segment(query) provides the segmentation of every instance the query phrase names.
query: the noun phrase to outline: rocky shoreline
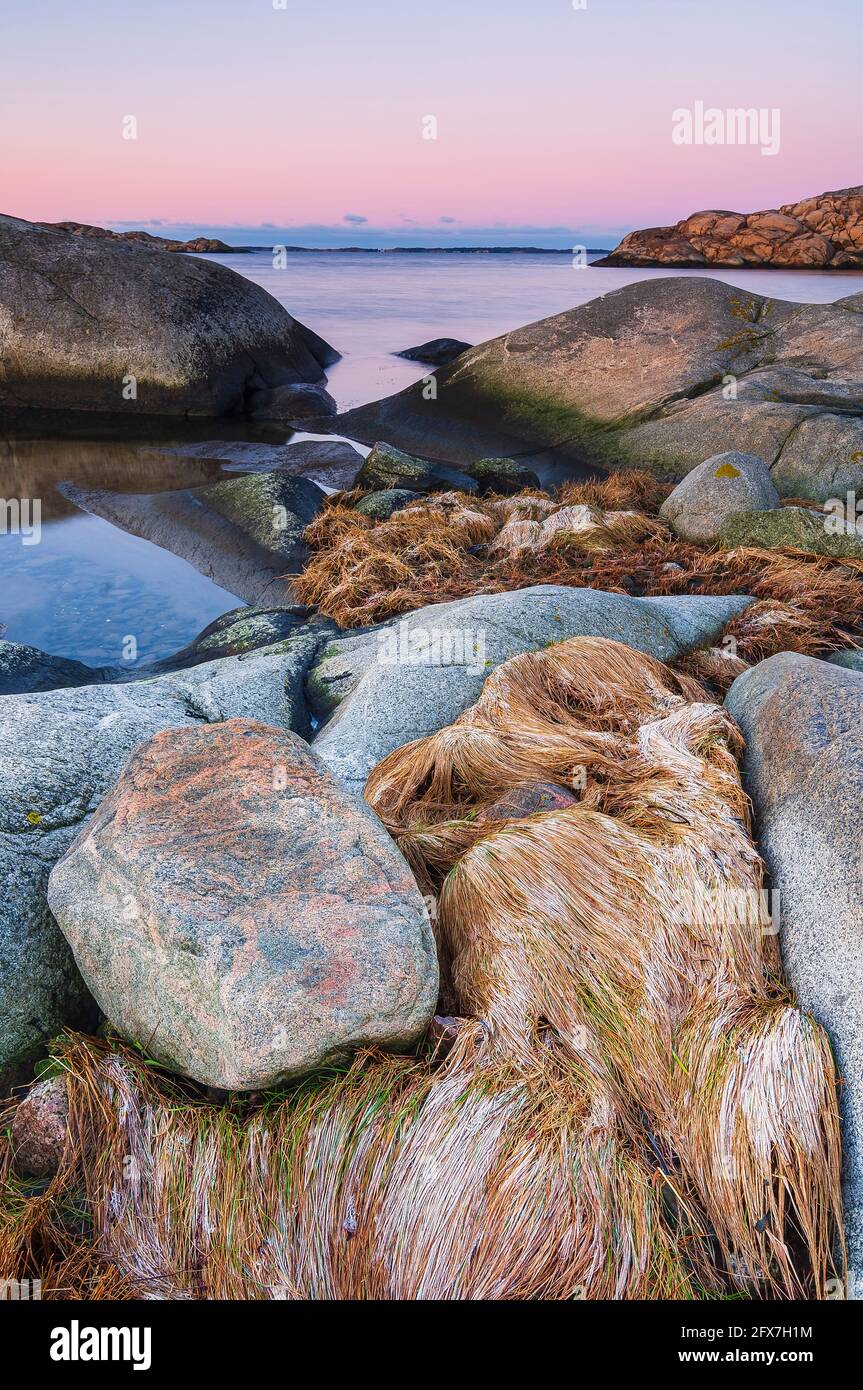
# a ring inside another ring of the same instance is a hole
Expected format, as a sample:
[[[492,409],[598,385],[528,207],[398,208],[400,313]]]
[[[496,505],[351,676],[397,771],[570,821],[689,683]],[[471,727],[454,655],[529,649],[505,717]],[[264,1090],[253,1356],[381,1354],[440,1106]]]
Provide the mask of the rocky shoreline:
[[[673,226],[640,230],[628,234],[614,251],[592,264],[602,267],[761,268],[839,270],[863,269],[863,186],[829,192],[774,209],[747,214],[718,210],[696,212]]]
[[[366,460],[344,443],[222,443],[246,474],[148,495],[63,485],[65,500],[177,554],[246,601],[169,659],[122,675],[0,640],[0,867],[8,891],[0,909],[0,1184],[0,1265],[62,1297],[271,1298],[821,1298],[858,1295],[863,1261],[863,1112],[856,808],[863,765],[863,543],[847,496],[863,481],[863,318],[855,297],[830,306],[787,305],[703,279],[638,285],[461,353],[417,388],[329,421],[330,430],[374,445]],[[0,403],[44,407],[66,369],[92,376],[75,409],[99,411],[134,351],[186,365],[138,408],[251,416],[297,386],[322,392],[332,349],[230,271],[187,277],[178,258],[0,220],[0,305],[24,302]],[[170,325],[138,322],[119,359],[106,328],[117,283],[93,276],[133,259],[144,279],[123,293],[187,306],[183,357]],[[32,242],[58,259],[61,289],[20,301],[39,277]],[[29,346],[35,314],[51,329],[38,364]],[[206,442],[180,446],[191,459],[221,457]]]

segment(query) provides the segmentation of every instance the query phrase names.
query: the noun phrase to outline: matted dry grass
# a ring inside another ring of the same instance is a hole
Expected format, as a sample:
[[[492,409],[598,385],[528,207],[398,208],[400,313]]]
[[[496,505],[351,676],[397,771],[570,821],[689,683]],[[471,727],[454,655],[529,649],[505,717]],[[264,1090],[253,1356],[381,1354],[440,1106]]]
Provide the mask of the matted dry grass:
[[[734,659],[723,664],[716,654],[697,654],[693,669],[723,690],[746,664],[786,649],[813,655],[863,643],[863,564],[803,554],[746,548],[713,553],[676,539],[655,514],[667,490],[648,473],[622,472],[600,482],[567,483],[554,495],[529,491],[512,497],[479,499],[456,493],[438,494],[405,507],[387,521],[377,523],[352,509],[353,493],[335,498],[305,532],[312,554],[305,572],[294,581],[298,598],[348,628],[380,622],[431,603],[547,583],[590,587],[642,596],[745,593],[760,601],[729,626],[722,651]]]
[[[315,1078],[239,1112],[205,1102],[124,1047],[72,1037],[58,1054],[69,1079],[71,1122],[63,1164],[45,1194],[24,1197],[5,1144],[0,1211],[0,1266],[88,1296],[504,1299],[563,1298],[822,1297],[842,1240],[835,1068],[826,1036],[796,1005],[781,980],[778,954],[760,896],[761,866],[747,831],[747,805],[736,768],[737,730],[696,681],[614,642],[575,639],[510,661],[493,671],[477,704],[448,729],[394,752],[374,770],[365,793],[427,887],[438,893],[437,933],[447,993],[462,1020],[450,1049],[411,1057],[364,1054],[345,1072]],[[548,778],[579,789],[579,804],[507,823],[483,815],[503,790]]]

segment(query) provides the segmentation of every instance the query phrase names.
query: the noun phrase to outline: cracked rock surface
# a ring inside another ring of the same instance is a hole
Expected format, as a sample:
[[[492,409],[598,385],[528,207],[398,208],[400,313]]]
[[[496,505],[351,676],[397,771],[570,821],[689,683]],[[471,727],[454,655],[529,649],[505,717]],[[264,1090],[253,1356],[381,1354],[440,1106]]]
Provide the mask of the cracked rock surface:
[[[630,233],[611,254],[598,263],[604,266],[650,266],[785,267],[821,269],[863,268],[863,187],[858,186],[814,196],[774,209],[745,214],[720,210],[696,212],[673,226],[640,230]]]

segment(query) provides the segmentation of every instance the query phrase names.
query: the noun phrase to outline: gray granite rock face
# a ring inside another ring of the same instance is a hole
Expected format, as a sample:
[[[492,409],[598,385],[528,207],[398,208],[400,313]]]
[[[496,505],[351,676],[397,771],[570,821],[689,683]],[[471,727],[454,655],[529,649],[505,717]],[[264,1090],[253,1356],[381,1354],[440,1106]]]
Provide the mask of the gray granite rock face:
[[[851,1297],[863,1298],[863,851],[861,847],[861,800],[863,796],[863,673],[787,651],[772,657],[740,675],[729,691],[725,704],[746,738],[743,772],[744,785],[755,806],[757,843],[779,897],[780,941],[785,969],[802,1005],[829,1031],[843,1083],[842,1100],[845,1211]]]
[[[715,597],[699,596],[641,599],[584,588],[537,586],[513,592],[479,596],[426,608],[374,628],[329,640],[309,674],[307,688],[310,705],[320,719],[332,715],[314,741],[314,748],[338,777],[359,794],[374,765],[393,749],[448,725],[475,701],[489,672],[508,657],[577,635],[598,636],[619,641],[668,662],[692,649],[713,644],[729,621],[752,601],[744,596]]]

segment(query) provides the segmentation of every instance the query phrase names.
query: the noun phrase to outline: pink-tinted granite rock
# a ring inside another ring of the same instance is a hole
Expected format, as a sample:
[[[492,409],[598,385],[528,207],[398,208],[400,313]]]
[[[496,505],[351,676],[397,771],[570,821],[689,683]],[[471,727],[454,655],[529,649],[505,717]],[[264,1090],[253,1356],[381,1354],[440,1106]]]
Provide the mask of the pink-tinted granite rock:
[[[404,859],[373,814],[343,791],[300,737],[244,718],[215,725],[167,730],[135,750],[111,792],[50,876],[49,904],[95,997],[112,1024],[166,1065],[207,1085],[236,1090],[263,1089],[343,1057],[364,1044],[405,1047],[424,1031],[437,1000],[438,968],[427,911]]]

